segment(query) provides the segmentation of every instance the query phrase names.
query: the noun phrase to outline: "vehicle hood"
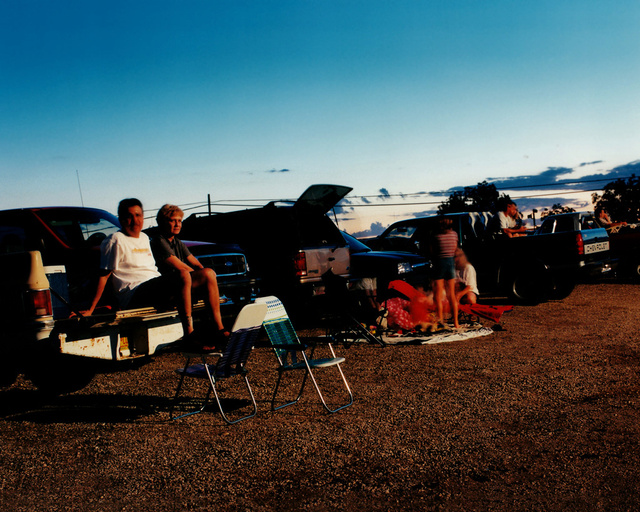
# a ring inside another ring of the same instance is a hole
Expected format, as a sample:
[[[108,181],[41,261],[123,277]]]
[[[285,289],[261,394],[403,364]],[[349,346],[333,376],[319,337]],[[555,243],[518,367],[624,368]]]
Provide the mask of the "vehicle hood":
[[[408,262],[414,265],[422,263],[428,264],[428,260],[420,255],[396,251],[370,251],[368,252],[364,252],[352,253],[351,256],[352,260],[363,259],[367,259],[372,260],[376,259],[400,262]]]
[[[303,209],[307,211],[312,210],[320,214],[325,214],[350,192],[354,189],[350,187],[337,185],[319,184],[315,184],[306,189],[294,204],[294,208]]]

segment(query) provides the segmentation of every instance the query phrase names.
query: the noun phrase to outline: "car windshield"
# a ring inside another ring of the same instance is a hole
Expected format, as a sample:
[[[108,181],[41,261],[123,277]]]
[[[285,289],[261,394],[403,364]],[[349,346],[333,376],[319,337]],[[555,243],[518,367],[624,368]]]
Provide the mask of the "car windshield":
[[[98,246],[108,236],[118,231],[120,226],[116,217],[106,212],[98,210],[77,208],[55,208],[38,211],[38,215],[55,233],[62,241],[71,247]]]
[[[410,239],[416,231],[416,225],[409,225],[403,224],[391,229],[385,236],[389,238]]]
[[[356,253],[369,252],[372,250],[364,244],[345,232],[341,232],[350,249],[351,253]]]

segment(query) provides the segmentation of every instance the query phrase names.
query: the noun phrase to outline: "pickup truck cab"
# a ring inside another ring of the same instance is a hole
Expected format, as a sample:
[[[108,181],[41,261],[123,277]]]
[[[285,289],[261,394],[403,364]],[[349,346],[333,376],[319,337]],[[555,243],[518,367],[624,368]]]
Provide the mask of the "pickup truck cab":
[[[294,202],[271,202],[263,207],[211,215],[192,215],[183,221],[182,234],[188,238],[219,243],[235,243],[245,251],[255,273],[261,280],[261,290],[267,294],[274,294],[293,307],[324,293],[323,275],[330,271],[336,275],[348,278],[350,270],[350,256],[348,246],[340,231],[326,213],[351,191],[350,187],[334,185],[312,185]]]
[[[133,360],[150,355],[181,338],[183,331],[177,311],[157,311],[151,308],[121,311],[105,308],[88,318],[70,317],[71,313],[86,309],[93,296],[99,265],[101,241],[121,228],[118,219],[110,213],[93,208],[51,207],[0,211],[0,317],[3,327],[0,337],[0,385],[10,384],[19,372],[25,373],[36,385],[56,392],[69,391],[83,386],[94,374],[90,360],[117,361]],[[212,266],[217,273],[223,305],[241,307],[253,297],[255,281],[249,275],[245,255],[236,247],[192,242],[192,252],[207,266]],[[194,315],[205,308],[201,304],[194,307]]]
[[[528,236],[510,238],[494,232],[494,214],[487,212],[466,212],[446,215],[453,220],[453,228],[458,234],[461,246],[477,273],[481,293],[506,293],[513,299],[528,302],[538,302],[543,300],[564,298],[571,293],[580,274],[598,274],[609,271],[608,236],[605,230],[598,227],[590,213],[570,213],[547,218],[538,230]],[[415,252],[430,258],[430,243],[437,228],[439,215],[405,220],[392,224],[378,237],[367,241],[368,245],[375,249]]]

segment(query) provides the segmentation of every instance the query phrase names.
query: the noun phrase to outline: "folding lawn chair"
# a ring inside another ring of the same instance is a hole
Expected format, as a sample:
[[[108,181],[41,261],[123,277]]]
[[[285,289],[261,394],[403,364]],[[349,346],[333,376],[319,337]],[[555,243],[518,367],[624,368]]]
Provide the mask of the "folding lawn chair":
[[[248,304],[241,310],[235,322],[227,345],[222,353],[201,351],[187,351],[181,352],[186,359],[185,366],[175,371],[180,375],[180,378],[170,412],[171,419],[176,419],[203,412],[213,391],[219,410],[225,422],[231,424],[253,417],[257,411],[257,405],[247,377],[246,363],[260,330],[267,311],[267,306],[263,304]],[[230,420],[222,407],[216,384],[221,380],[240,375],[244,380],[253,405],[253,412],[236,420]],[[178,401],[185,377],[190,377],[208,380],[208,390],[200,408],[174,417],[173,413]],[[207,364],[207,358],[218,357],[216,364]],[[191,359],[200,359],[201,363],[191,365]]]
[[[267,304],[267,313],[263,323],[279,364],[277,382],[274,389],[271,410],[277,410],[296,403],[300,400],[308,377],[310,378],[324,407],[330,414],[350,406],[353,402],[353,395],[340,365],[344,362],[345,358],[336,356],[331,343],[327,344],[331,352],[332,358],[313,358],[315,346],[311,350],[308,357],[306,353],[307,346],[301,343],[283,305],[279,299],[273,296],[256,299],[256,304]],[[328,406],[315,378],[313,370],[332,367],[336,367],[341,377],[349,397],[348,403],[332,409]],[[298,370],[305,372],[300,389],[296,398],[276,407],[276,400],[283,373]]]
[[[325,308],[323,319],[328,328],[327,333],[335,342],[341,342],[346,346],[351,343],[361,340],[381,346],[386,346],[381,338],[373,333],[356,318],[357,313],[354,312],[354,298],[347,288],[347,281],[343,278],[334,274],[330,269],[321,277],[325,288]]]

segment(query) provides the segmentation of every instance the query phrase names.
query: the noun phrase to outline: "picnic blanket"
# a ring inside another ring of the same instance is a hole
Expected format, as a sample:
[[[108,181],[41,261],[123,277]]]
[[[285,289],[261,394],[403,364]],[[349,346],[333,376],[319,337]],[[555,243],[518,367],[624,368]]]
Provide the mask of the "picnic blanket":
[[[413,344],[434,344],[465,340],[489,335],[493,333],[492,329],[483,326],[479,324],[472,324],[474,325],[461,326],[460,330],[444,330],[433,333],[412,332],[401,334],[386,333],[381,335],[382,342],[390,345]]]

